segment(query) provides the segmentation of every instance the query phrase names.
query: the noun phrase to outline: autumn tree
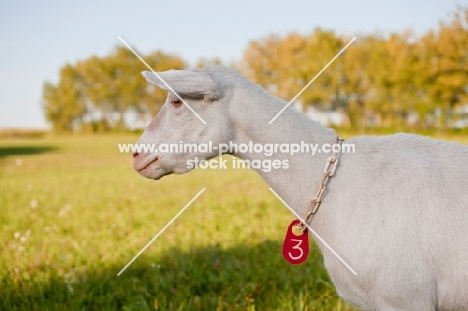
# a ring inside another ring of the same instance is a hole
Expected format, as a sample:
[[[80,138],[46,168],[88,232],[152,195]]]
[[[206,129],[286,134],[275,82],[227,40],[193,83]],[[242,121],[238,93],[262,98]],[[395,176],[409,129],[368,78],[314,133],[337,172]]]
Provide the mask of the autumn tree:
[[[468,9],[463,12],[459,12],[455,13],[449,22],[441,22],[437,40],[437,53],[434,59],[436,69],[433,78],[434,84],[432,84],[429,91],[431,96],[436,102],[440,118],[439,123],[442,128],[446,128],[452,118],[452,112],[459,104],[467,102],[468,86]]]
[[[379,34],[362,35],[313,82],[298,99],[303,105],[304,110],[311,105],[320,110],[345,112],[351,126],[364,129],[367,125],[403,128],[409,126],[429,127],[433,126],[446,127],[453,123],[453,113],[457,107],[468,102],[468,8],[459,8],[449,21],[440,23],[439,28],[417,37],[410,30],[383,35]],[[284,36],[271,35],[257,41],[250,42],[246,50],[240,67],[245,74],[254,81],[280,97],[290,100],[325,66],[350,39],[338,35],[334,32],[317,28],[305,36],[295,33]]]
[[[166,94],[165,92],[147,83],[145,79],[141,77],[140,72],[147,69],[144,65],[132,52],[125,48],[119,47],[111,54],[104,57],[93,56],[74,65],[67,65],[61,70],[58,85],[45,83],[43,91],[44,107],[46,116],[55,129],[68,131],[89,126],[94,130],[117,129],[125,128],[125,116],[134,113],[141,119],[147,119],[149,115],[153,115],[157,112],[164,101]],[[178,57],[157,51],[143,57],[150,66],[156,71],[163,71],[171,69],[183,69],[187,65]]]
[[[241,67],[248,77],[285,100],[290,100],[317,74],[342,47],[343,43],[332,31],[327,31],[317,28],[310,36],[305,37],[295,33],[283,37],[269,36],[257,42],[251,42],[245,52]],[[337,62],[322,74],[316,84],[310,86],[299,99],[303,103],[305,109],[308,105],[325,103],[335,91],[334,86],[339,79],[336,73]]]
[[[61,69],[58,86],[49,83],[45,83],[43,89],[43,96],[45,103],[45,114],[48,121],[52,124],[54,129],[61,131],[71,131],[79,124],[83,121],[83,117],[87,112],[86,100],[84,95],[84,91],[82,87],[82,77],[74,67],[68,64]]]

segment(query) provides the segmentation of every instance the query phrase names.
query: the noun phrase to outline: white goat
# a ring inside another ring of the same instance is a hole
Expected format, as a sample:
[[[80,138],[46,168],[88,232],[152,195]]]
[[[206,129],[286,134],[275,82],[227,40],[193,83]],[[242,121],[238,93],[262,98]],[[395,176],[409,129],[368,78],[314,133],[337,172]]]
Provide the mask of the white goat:
[[[343,258],[358,273],[355,277],[320,241],[316,241],[323,254],[325,265],[339,295],[352,304],[366,310],[468,310],[468,147],[410,134],[397,134],[383,137],[361,136],[346,141],[355,145],[356,152],[352,154],[340,154],[336,174],[330,181],[320,209],[310,220],[310,224]],[[228,143],[298,143],[302,141],[320,144],[334,144],[336,135],[334,130],[323,127],[292,108],[288,108],[269,126],[269,122],[287,103],[271,95],[233,70],[220,66],[211,66],[201,70],[173,70],[158,73],[208,124],[203,124],[171,91],[160,112],[151,122],[138,142],[154,144],[187,142],[198,143],[211,141],[215,144]],[[317,153],[314,157],[309,154],[275,154],[276,158],[289,160],[289,168],[258,172],[285,201],[300,215],[305,215],[309,201],[313,198],[321,182],[327,154]],[[167,174],[188,172],[187,161],[195,157],[209,159],[218,155],[216,150],[212,153],[134,154],[134,169],[147,178],[158,179]],[[149,82],[167,90],[166,86],[151,72],[142,73]],[[248,160],[272,158],[260,153],[244,153],[235,155]]]

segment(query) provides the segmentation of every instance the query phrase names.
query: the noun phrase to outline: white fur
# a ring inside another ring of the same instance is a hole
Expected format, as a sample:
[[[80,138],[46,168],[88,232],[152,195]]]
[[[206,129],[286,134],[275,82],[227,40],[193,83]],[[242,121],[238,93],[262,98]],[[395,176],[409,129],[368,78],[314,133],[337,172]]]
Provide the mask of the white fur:
[[[356,277],[318,241],[326,267],[341,297],[360,308],[367,310],[468,310],[468,147],[457,144],[439,141],[417,135],[397,134],[383,137],[360,136],[346,141],[355,144],[356,152],[352,154],[340,154],[336,176],[331,179],[322,205],[309,224],[358,272]],[[287,103],[271,95],[232,70],[221,66],[211,66],[199,71],[171,71],[158,73],[209,124],[205,125],[186,107],[172,105],[173,94],[169,93],[165,105],[145,131],[138,143],[176,143],[180,141],[200,143],[210,140],[215,144],[231,141],[238,143],[298,143],[302,141],[321,144],[335,142],[335,131],[323,127],[291,108],[286,109],[271,125],[267,124]],[[274,158],[289,160],[289,168],[258,172],[285,201],[300,214],[304,215],[307,205],[319,187],[327,154],[318,153],[314,156],[303,154],[290,155],[278,154]],[[195,157],[208,159],[216,156],[216,152],[212,154],[141,154],[135,156],[134,167],[145,177],[158,179],[167,174],[187,172],[186,161]],[[235,154],[245,159],[272,159],[262,154]],[[164,85],[151,73],[144,73],[148,81],[165,89]]]

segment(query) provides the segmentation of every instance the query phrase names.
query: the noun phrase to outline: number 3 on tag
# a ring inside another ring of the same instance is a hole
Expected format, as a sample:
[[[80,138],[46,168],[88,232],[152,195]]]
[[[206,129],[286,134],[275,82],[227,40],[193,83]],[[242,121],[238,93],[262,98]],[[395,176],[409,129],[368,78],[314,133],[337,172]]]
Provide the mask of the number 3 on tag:
[[[283,244],[282,251],[283,256],[289,263],[294,264],[300,264],[304,262],[307,258],[309,253],[309,249],[308,236],[307,229],[300,233],[300,235],[295,235],[293,232],[293,226],[300,224],[300,220],[295,220],[291,222],[288,228],[285,239]]]

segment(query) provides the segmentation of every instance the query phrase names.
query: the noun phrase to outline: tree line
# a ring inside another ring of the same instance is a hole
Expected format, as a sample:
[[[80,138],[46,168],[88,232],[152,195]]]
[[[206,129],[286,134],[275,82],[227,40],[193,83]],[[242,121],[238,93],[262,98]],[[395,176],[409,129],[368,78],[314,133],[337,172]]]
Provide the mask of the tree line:
[[[132,115],[136,116],[134,121],[156,114],[166,97],[166,92],[148,83],[139,73],[146,68],[138,58],[129,50],[125,47],[117,47],[111,55],[104,57],[93,56],[74,65],[66,64],[60,71],[58,84],[44,83],[43,90],[44,109],[46,117],[56,131],[74,131],[78,129],[83,129],[93,131],[102,131],[112,129],[122,129],[126,127],[125,116]],[[149,65],[156,71],[187,68],[186,64],[180,57],[157,51],[148,55],[141,55]]]
[[[464,114],[459,113],[464,106],[468,105],[468,8],[460,8],[448,20],[439,22],[438,28],[417,36],[409,30],[388,35],[370,34],[358,37],[302,94],[297,100],[305,111],[310,105],[321,111],[337,111],[345,115],[347,125],[353,127],[373,126],[386,127],[448,128]],[[119,47],[108,57],[92,57],[73,65],[67,64],[61,69],[58,85],[45,83],[43,95],[45,115],[55,129],[69,131],[81,128],[96,130],[125,128],[125,116],[134,113],[140,120],[158,112],[166,93],[146,83],[137,73],[145,69],[144,65],[127,48]],[[293,33],[283,36],[272,35],[249,43],[240,62],[235,66],[253,81],[282,98],[289,101],[350,41],[350,37],[339,35],[334,31],[317,28],[308,34]],[[187,68],[187,63],[177,56],[157,51],[143,57],[155,71]],[[197,66],[202,66],[208,60],[201,60]]]

